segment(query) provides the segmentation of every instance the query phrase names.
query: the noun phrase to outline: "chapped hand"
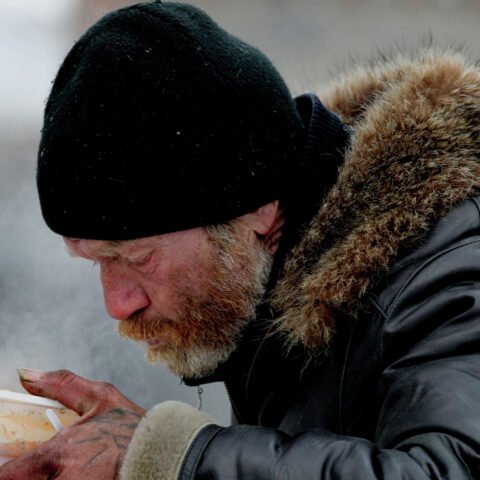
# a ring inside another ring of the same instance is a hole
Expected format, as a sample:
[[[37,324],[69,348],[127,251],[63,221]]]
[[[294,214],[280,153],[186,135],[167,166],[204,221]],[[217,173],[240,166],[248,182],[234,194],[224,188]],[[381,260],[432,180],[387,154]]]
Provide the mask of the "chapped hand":
[[[143,409],[131,402],[110,384],[95,382],[80,377],[69,371],[41,372],[26,369],[20,371],[21,381],[25,389],[32,394],[54,399],[81,415],[80,420],[71,426],[63,429],[51,439],[29,453],[7,463],[0,468],[0,480],[45,480],[54,478],[60,480],[75,480],[98,479],[104,480],[119,479],[120,471],[128,445],[138,424],[145,413]]]

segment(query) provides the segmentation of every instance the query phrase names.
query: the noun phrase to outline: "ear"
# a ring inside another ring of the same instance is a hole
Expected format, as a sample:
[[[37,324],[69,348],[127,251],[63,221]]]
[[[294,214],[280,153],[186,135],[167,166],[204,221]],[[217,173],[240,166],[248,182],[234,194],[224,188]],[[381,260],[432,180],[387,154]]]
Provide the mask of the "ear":
[[[247,214],[242,217],[242,223],[252,232],[256,234],[257,238],[264,242],[267,248],[273,253],[277,250],[279,242],[282,232],[282,228],[285,222],[282,211],[279,205],[279,200],[274,201],[262,206],[255,211]]]

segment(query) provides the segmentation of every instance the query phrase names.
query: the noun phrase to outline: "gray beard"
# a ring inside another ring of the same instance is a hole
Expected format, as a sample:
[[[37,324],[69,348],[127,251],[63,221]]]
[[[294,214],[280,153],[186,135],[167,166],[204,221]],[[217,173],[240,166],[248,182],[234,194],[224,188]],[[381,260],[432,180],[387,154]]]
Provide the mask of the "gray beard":
[[[186,378],[197,379],[211,375],[218,367],[226,361],[236,348],[236,341],[231,344],[227,345],[223,348],[216,347],[212,348],[200,346],[187,349],[183,351],[171,351],[153,352],[149,351],[145,354],[148,362],[153,363],[160,361],[166,365],[173,374]]]
[[[273,255],[265,250],[264,245],[257,245],[254,250],[247,253],[250,267],[236,272],[236,257],[234,248],[226,244],[222,234],[219,241],[213,234],[213,241],[221,244],[218,257],[219,265],[223,280],[222,285],[212,285],[220,297],[224,291],[226,297],[230,298],[238,290],[242,291],[236,313],[232,311],[232,316],[225,327],[225,333],[222,337],[221,345],[218,341],[209,343],[207,337],[202,345],[195,345],[187,348],[177,349],[148,350],[146,354],[147,361],[151,363],[160,361],[166,365],[173,374],[183,377],[195,379],[211,375],[218,367],[226,361],[239,345],[245,328],[254,319],[257,308],[264,296],[268,280],[272,269]],[[219,311],[224,311],[229,309],[228,305],[222,308],[222,299],[216,301]],[[201,309],[197,318],[198,326],[202,324]],[[231,244],[236,239],[229,238],[225,241]],[[192,298],[192,304],[196,301]]]

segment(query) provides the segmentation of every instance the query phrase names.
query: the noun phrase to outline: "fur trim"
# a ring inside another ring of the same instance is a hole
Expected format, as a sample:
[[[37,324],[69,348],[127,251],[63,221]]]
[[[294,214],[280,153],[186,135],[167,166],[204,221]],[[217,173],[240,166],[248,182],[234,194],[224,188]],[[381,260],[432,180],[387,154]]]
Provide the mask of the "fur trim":
[[[355,316],[366,307],[366,295],[379,277],[385,274],[392,265],[400,247],[418,245],[437,221],[455,205],[480,193],[480,68],[470,63],[460,53],[445,53],[429,50],[414,58],[400,56],[388,62],[384,61],[345,77],[331,86],[321,97],[325,104],[353,128],[353,136],[336,184],[331,190],[302,240],[291,253],[281,278],[274,291],[274,306],[282,313],[276,321],[277,330],[286,335],[289,346],[301,344],[312,352],[321,351],[328,343],[335,329],[335,318],[340,314]]]
[[[144,419],[140,423],[129,446],[121,471],[121,480],[173,480],[177,479],[184,458],[189,447],[200,430],[209,424],[215,423],[212,417],[184,403],[175,401],[168,401],[159,404],[149,411]]]

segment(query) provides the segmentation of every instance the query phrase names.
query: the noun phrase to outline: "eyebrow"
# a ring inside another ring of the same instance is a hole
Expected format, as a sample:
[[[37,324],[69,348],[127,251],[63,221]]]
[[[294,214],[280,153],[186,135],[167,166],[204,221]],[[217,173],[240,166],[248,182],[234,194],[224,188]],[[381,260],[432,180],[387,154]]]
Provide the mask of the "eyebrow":
[[[94,252],[95,256],[106,257],[112,257],[119,253],[116,251],[120,246],[125,245],[131,241],[127,240],[113,240],[108,242],[106,247],[100,248]],[[65,242],[66,249],[70,256],[75,257],[79,257],[79,255],[73,251],[69,244]]]

